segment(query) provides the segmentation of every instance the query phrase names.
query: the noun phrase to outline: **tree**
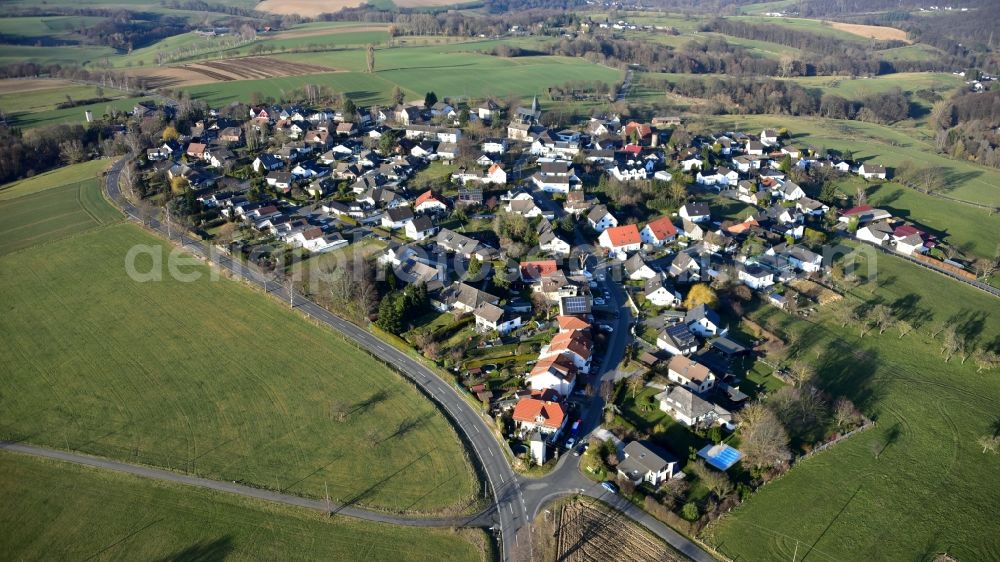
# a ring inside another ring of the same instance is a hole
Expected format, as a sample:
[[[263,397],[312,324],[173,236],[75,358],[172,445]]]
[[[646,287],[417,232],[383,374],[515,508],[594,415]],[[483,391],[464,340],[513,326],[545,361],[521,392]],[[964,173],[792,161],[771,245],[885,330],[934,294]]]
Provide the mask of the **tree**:
[[[983,447],[983,454],[990,452],[996,454],[1000,451],[1000,436],[994,435],[993,436],[987,435],[979,437],[978,444]]]
[[[424,103],[425,108],[430,108],[438,102],[436,94],[432,91],[426,93]]]
[[[709,286],[703,283],[699,283],[692,286],[685,301],[685,306],[690,310],[702,304],[709,308],[715,308],[718,303],[718,298],[716,292]]]
[[[816,375],[816,369],[810,364],[803,361],[799,361],[792,364],[791,371],[792,377],[797,387],[802,387],[809,383]]]
[[[343,108],[344,122],[354,122],[357,111],[357,107],[351,98],[345,97]]]
[[[375,70],[375,49],[374,44],[369,44],[367,48],[366,58],[367,66],[367,72],[372,74]]]
[[[880,335],[887,329],[892,326],[894,322],[894,315],[891,309],[887,305],[879,304],[873,307],[871,314],[872,321],[879,330]]]
[[[476,279],[482,269],[482,263],[478,257],[473,256],[469,262],[469,266],[467,272],[466,279]]]
[[[627,385],[634,401],[636,394],[644,385],[643,378],[639,375],[634,375],[627,379]]]
[[[59,143],[59,147],[60,157],[65,164],[73,164],[81,162],[86,158],[86,151],[82,142],[77,139],[71,139]]]
[[[861,415],[851,401],[845,398],[839,398],[834,406],[834,420],[838,428],[842,430],[848,429],[856,424]]]
[[[700,516],[698,507],[694,502],[689,502],[684,504],[681,510],[681,516],[685,519],[692,522],[697,521]]]
[[[945,357],[945,361],[948,363],[955,353],[959,351],[961,344],[957,330],[954,325],[948,325],[943,332],[941,352]]]
[[[179,194],[184,192],[187,188],[189,184],[188,180],[184,177],[179,175],[174,177],[170,180],[171,192],[175,194]]]
[[[760,469],[778,466],[788,461],[791,457],[788,447],[789,440],[786,430],[773,412],[765,408],[756,410],[755,414],[756,418],[753,423],[748,423],[743,411],[739,414],[745,425],[741,430],[741,449],[751,466]]]
[[[867,202],[867,188],[863,185],[859,185],[856,190],[855,199],[855,206],[864,206]]]
[[[913,327],[911,323],[905,320],[900,320],[895,323],[896,328],[899,332],[899,339],[901,339],[913,330]]]
[[[723,499],[733,492],[733,484],[724,472],[714,470],[710,468],[700,459],[688,465],[701,483],[719,498]]]
[[[792,167],[792,160],[790,154],[785,154],[781,161],[780,160],[779,169],[783,172],[787,174],[791,171]]]
[[[401,105],[404,101],[405,98],[404,93],[399,86],[394,86],[392,91],[391,98],[395,105]]]
[[[161,137],[163,141],[169,141],[178,139],[180,135],[175,126],[169,124],[163,131]]]
[[[994,351],[986,349],[978,349],[974,355],[974,359],[977,365],[977,373],[980,373],[985,370],[991,370],[1000,365],[1000,354]]]
[[[390,128],[384,132],[380,138],[378,146],[380,153],[384,156],[389,156],[395,150],[398,140],[398,133]]]
[[[511,282],[509,278],[506,271],[504,267],[494,267],[493,284],[498,288],[506,290],[510,287]]]

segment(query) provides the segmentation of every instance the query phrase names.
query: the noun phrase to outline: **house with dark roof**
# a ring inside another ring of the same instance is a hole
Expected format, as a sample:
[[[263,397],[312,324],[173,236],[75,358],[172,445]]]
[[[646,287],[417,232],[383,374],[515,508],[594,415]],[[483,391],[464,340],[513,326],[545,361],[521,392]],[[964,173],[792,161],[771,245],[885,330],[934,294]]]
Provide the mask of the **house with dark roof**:
[[[671,385],[665,390],[653,397],[659,402],[659,408],[678,421],[688,426],[710,426],[718,424],[729,424],[733,418],[732,414],[724,408],[702,398],[682,385]]]
[[[666,351],[674,355],[689,355],[697,351],[698,347],[698,339],[684,322],[667,327],[661,331],[657,338],[657,347]]]
[[[617,466],[618,474],[637,484],[645,482],[655,488],[665,481],[673,478],[678,472],[678,459],[658,446],[649,441],[642,441],[632,441],[625,445],[622,454],[623,458]]]

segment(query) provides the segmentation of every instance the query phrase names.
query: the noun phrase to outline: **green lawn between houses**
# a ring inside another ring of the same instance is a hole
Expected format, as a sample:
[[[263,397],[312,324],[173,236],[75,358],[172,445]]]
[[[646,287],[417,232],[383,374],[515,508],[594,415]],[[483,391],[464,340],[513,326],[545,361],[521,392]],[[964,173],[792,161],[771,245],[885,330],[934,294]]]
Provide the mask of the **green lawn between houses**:
[[[984,455],[977,443],[978,437],[1000,431],[1000,371],[977,373],[974,360],[945,362],[939,353],[940,339],[931,339],[931,326],[938,321],[957,325],[977,347],[999,345],[1000,329],[996,298],[895,257],[877,255],[877,281],[855,288],[854,295],[870,302],[885,302],[918,328],[902,339],[894,328],[879,336],[877,330],[860,340],[856,327],[841,328],[824,308],[816,324],[794,319],[776,309],[764,307],[753,318],[790,339],[790,352],[817,363],[822,381],[835,394],[846,395],[877,421],[877,427],[852,438],[793,468],[788,475],[770,484],[708,531],[709,542],[734,559],[767,561],[790,559],[798,546],[799,560],[926,560],[943,551],[961,560],[995,559],[1000,553],[1000,540],[992,514],[1000,497],[1000,489],[992,484],[1000,468],[1000,455]],[[850,297],[836,306],[853,306],[859,299]]]
[[[327,518],[316,512],[119,473],[4,452],[0,454],[0,492],[5,500],[0,507],[0,549],[7,559],[118,560],[220,560],[224,558],[251,560],[359,560],[366,559],[470,561],[484,560],[485,536],[478,531],[454,531],[389,525],[341,517]]]
[[[4,296],[4,311],[0,318],[0,336],[5,342],[0,357],[6,375],[0,381],[0,439],[23,439],[33,443],[185,471],[319,498],[327,485],[331,498],[394,511],[431,512],[473,510],[478,490],[462,444],[446,419],[405,380],[332,332],[312,325],[279,304],[231,280],[210,281],[205,266],[181,266],[181,271],[198,271],[201,280],[185,283],[165,275],[163,282],[133,282],[126,274],[125,257],[134,246],[162,249],[164,243],[130,224],[82,225],[70,237],[63,237],[64,222],[79,219],[77,191],[70,185],[4,201],[0,213],[6,224],[36,218],[23,229],[5,228],[2,251],[29,247],[0,257],[0,291]],[[138,262],[140,272],[151,268],[152,258],[145,254]],[[66,219],[43,221],[41,217],[53,212],[65,213]],[[333,414],[338,405],[349,412],[342,422]],[[108,214],[117,212],[91,187]],[[42,240],[60,240],[35,246]]]

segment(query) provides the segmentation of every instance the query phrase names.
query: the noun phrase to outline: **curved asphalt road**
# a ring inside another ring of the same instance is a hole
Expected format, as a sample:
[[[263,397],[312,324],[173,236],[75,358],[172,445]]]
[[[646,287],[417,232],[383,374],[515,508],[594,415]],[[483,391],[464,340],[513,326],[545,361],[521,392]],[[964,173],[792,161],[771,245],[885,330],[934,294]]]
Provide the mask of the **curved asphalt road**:
[[[524,500],[515,475],[488,423],[455,389],[422,364],[363,329],[339,317],[293,291],[291,301],[298,310],[348,337],[375,356],[388,363],[415,383],[448,415],[478,459],[481,473],[485,476],[495,499],[494,509],[496,513],[502,550],[502,560],[531,560],[530,533]],[[289,295],[281,284],[270,281],[256,270],[217,252],[210,252],[204,243],[181,234],[177,239],[187,251],[231,272],[235,276],[272,293],[284,302],[289,302]],[[129,218],[142,222],[140,212],[120,193],[119,174],[127,159],[116,161],[108,171],[105,184],[106,194]],[[167,227],[153,219],[145,224],[166,237]],[[371,518],[372,512],[357,510],[359,517]]]

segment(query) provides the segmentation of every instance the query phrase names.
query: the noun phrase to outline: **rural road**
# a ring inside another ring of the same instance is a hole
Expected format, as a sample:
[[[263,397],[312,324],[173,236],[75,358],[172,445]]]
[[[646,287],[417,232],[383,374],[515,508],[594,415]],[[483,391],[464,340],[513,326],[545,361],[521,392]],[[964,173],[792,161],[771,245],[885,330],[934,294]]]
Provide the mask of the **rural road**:
[[[183,233],[177,238],[189,252],[272,294],[283,302],[291,302],[297,310],[339,332],[414,382],[446,414],[477,458],[480,475],[485,477],[494,498],[494,505],[483,513],[465,518],[427,519],[411,519],[345,506],[333,511],[364,519],[410,525],[489,526],[488,518],[496,522],[490,527],[499,532],[502,558],[505,562],[531,560],[530,523],[542,504],[558,496],[581,493],[600,499],[633,519],[677,549],[698,562],[715,560],[699,547],[640,509],[619,497],[607,494],[601,487],[583,477],[579,471],[579,458],[567,457],[560,467],[545,478],[533,479],[517,476],[508,461],[501,444],[494,435],[491,420],[481,415],[456,389],[423,364],[364,329],[341,318],[294,291],[289,295],[285,287],[270,280],[255,269],[218,252],[210,252],[206,244]],[[603,363],[602,380],[613,380],[627,344],[632,319],[618,284],[608,275],[604,283],[620,312]],[[187,477],[163,471],[157,471],[196,485],[318,509],[327,509],[326,503],[257,489]],[[120,193],[119,174],[127,160],[116,161],[106,174],[105,193],[130,219],[143,222],[139,211]],[[581,439],[598,425],[603,408],[603,400],[595,393],[588,406]],[[156,219],[146,221],[146,226],[165,236],[168,229]],[[157,470],[121,465],[134,470],[152,471]],[[55,453],[72,455],[56,451],[48,451],[45,457]],[[526,490],[530,496],[530,508],[526,497]],[[101,461],[113,465],[120,465],[111,461]]]

